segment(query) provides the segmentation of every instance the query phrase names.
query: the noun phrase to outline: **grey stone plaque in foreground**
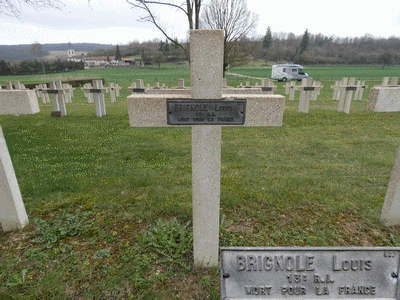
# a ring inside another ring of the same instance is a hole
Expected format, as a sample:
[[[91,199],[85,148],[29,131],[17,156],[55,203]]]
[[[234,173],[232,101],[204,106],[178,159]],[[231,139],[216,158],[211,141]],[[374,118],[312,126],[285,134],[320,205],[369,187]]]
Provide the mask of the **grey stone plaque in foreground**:
[[[167,100],[167,124],[170,125],[243,125],[245,121],[246,100],[193,100],[189,99],[183,100]]]
[[[376,248],[221,248],[221,299],[373,299],[400,299],[399,272],[399,264],[400,248],[381,248]]]

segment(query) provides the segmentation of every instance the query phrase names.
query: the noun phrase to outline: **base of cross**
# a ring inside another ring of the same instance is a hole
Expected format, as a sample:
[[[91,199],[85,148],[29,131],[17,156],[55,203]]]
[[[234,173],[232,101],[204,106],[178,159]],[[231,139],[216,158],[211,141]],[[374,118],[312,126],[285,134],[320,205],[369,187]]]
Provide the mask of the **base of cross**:
[[[61,116],[61,111],[51,111],[51,116],[54,117],[61,117],[62,115]]]

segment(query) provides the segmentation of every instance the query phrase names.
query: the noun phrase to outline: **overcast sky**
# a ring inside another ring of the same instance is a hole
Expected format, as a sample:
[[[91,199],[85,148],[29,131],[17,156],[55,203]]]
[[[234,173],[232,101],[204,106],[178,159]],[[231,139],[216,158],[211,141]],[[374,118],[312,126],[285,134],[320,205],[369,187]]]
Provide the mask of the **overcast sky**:
[[[87,0],[63,0],[66,5],[62,10],[49,9],[37,11],[24,7],[20,19],[0,15],[0,44],[5,45],[40,43],[80,43],[85,42],[123,45],[135,40],[143,41],[157,38],[164,39],[160,32],[150,23],[143,23],[136,21],[140,16],[140,11],[132,8],[125,0],[91,0],[89,5]],[[269,25],[272,32],[292,32],[297,35],[303,34],[306,28],[312,34],[322,33],[327,36],[335,35],[341,37],[358,37],[368,34],[378,37],[400,36],[400,0],[375,1],[371,2],[355,0],[338,0],[326,2],[319,0],[289,0],[281,1],[247,0],[248,10],[255,11],[259,16],[259,20],[256,34],[264,35]],[[183,13],[160,7],[159,12],[172,34],[184,40],[187,35],[187,21]]]

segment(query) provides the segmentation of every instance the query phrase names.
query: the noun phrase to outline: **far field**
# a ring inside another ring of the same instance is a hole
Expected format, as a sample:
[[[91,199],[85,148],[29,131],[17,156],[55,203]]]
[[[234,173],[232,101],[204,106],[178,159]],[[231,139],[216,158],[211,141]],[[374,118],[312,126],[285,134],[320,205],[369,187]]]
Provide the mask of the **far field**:
[[[88,104],[81,89],[76,89],[72,104],[67,105],[68,117],[51,119],[52,104],[40,104],[41,113],[24,116],[0,116],[0,120],[30,220],[24,230],[0,234],[0,299],[219,299],[219,269],[199,269],[193,266],[191,234],[191,141],[190,128],[130,128],[126,105],[127,86],[141,78],[152,85],[157,81],[170,87],[177,86],[180,77],[190,84],[190,73],[187,65],[165,68],[89,70],[70,73],[36,76],[0,77],[1,86],[7,81],[18,80],[23,83],[46,82],[57,79],[104,78],[107,83],[117,83],[124,88],[116,104],[111,104],[106,96],[107,117],[96,118],[94,104]],[[400,246],[400,227],[384,227],[378,220],[400,142],[400,113],[374,113],[366,110],[370,87],[381,82],[383,76],[400,76],[400,67],[311,67],[304,70],[325,86],[317,101],[311,103],[309,114],[298,114],[298,94],[295,101],[286,101],[283,126],[274,128],[222,128],[222,157],[220,246]],[[337,101],[332,100],[331,84],[345,76],[367,81],[368,87],[362,101],[353,101],[350,115],[336,112]],[[255,77],[270,77],[270,69],[248,66],[235,69],[232,73]],[[228,83],[233,86],[246,81],[246,77],[228,76]],[[284,92],[283,83],[278,83],[278,95]]]

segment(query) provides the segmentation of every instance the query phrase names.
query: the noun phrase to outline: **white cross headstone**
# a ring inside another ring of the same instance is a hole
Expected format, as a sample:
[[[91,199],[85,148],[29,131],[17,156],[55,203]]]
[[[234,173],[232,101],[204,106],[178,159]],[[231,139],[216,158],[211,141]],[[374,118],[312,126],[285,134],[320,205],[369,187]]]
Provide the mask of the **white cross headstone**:
[[[84,93],[88,100],[88,103],[94,103],[94,101],[93,94],[88,91],[91,89],[92,89],[92,87],[91,83],[85,83],[81,89]]]
[[[302,81],[302,85],[295,88],[299,91],[300,91],[299,111],[299,112],[304,113],[308,113],[311,96],[311,92],[313,91],[312,82],[313,82],[312,78],[303,78]]]
[[[113,83],[109,83],[110,98],[110,102],[112,103],[116,103],[116,97],[119,96],[119,89],[121,89],[118,85]]]
[[[190,37],[191,100],[186,99],[190,94],[184,96],[176,94],[133,94],[128,97],[128,107],[130,127],[159,127],[192,126],[192,187],[193,221],[194,263],[198,266],[212,267],[218,265],[219,233],[220,192],[221,152],[221,125],[233,126],[232,119],[238,118],[242,120],[241,126],[281,126],[285,99],[282,95],[265,95],[261,94],[244,95],[230,94],[222,95],[223,87],[223,58],[224,36],[222,30],[191,30]],[[219,117],[215,114],[217,110],[221,113],[223,105],[235,111],[236,116],[231,118],[224,114]],[[189,116],[187,117],[177,117],[178,123],[171,122],[171,116]]]
[[[289,100],[292,101],[294,100],[296,88],[296,85],[294,81],[289,81],[291,82],[287,82],[285,86],[285,94],[288,95],[289,95]]]
[[[19,228],[23,228],[28,222],[28,218],[23,201],[10,156],[8,150],[1,126],[0,127],[0,221],[3,231],[8,231]]]
[[[64,96],[65,92],[63,88],[62,87],[61,81],[56,81],[58,82],[51,81],[49,84],[50,88],[48,89],[43,89],[43,93],[51,94],[52,95],[53,105],[53,110],[56,111],[60,111],[61,113],[61,117],[66,116],[67,113],[65,103]]]
[[[393,169],[387,190],[387,191],[382,209],[380,217],[381,222],[386,226],[391,226],[400,225],[400,149],[399,147]]]
[[[84,88],[84,91],[87,93],[93,94],[94,96],[95,107],[96,111],[96,115],[97,117],[101,117],[106,115],[106,111],[105,104],[104,94],[109,92],[109,88],[107,88],[103,87],[103,85],[102,80],[94,80],[92,82],[93,84],[93,88]]]

